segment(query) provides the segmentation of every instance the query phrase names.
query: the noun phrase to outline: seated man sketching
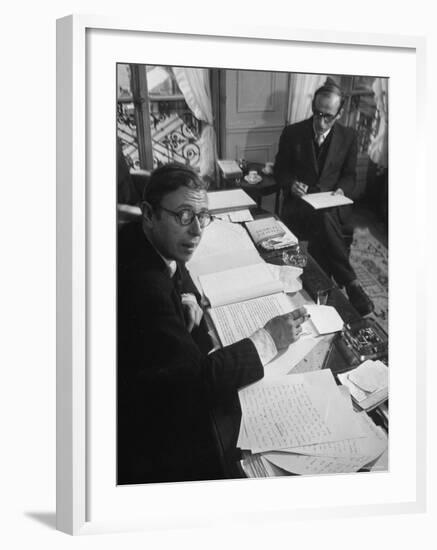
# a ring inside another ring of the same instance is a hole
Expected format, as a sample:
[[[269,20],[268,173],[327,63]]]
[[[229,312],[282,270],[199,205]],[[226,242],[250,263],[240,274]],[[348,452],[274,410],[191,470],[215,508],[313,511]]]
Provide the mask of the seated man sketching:
[[[302,330],[301,325],[308,317],[305,308],[300,308],[288,314],[274,318],[250,337],[211,353],[211,344],[195,287],[185,267],[199,243],[204,229],[211,221],[205,184],[194,171],[187,167],[173,164],[161,167],[153,172],[144,194],[141,223],[129,223],[121,229],[118,241],[118,454],[118,484],[172,481],[220,479],[224,477],[220,451],[210,416],[214,405],[244,386],[264,377],[263,365],[298,338]]]
[[[341,116],[344,102],[343,91],[332,81],[329,81],[315,92],[312,105],[313,116],[306,120],[287,126],[282,133],[275,162],[274,176],[284,189],[284,205],[282,215],[283,220],[300,239],[308,240],[310,252],[328,274],[333,277],[338,285],[345,288],[351,303],[361,315],[368,315],[375,307],[358,282],[356,274],[349,261],[349,250],[344,238],[343,229],[347,227],[352,207],[348,206],[316,210],[300,198],[307,193],[331,191],[336,194],[341,194],[353,199],[355,191],[355,177],[357,154],[357,138],[354,130],[341,125],[338,121]]]

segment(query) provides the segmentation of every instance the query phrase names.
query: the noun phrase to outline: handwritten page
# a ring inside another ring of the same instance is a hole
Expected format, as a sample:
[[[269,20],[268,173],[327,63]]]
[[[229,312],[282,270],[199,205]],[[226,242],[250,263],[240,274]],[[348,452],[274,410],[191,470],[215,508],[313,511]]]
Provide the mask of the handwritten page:
[[[341,206],[344,205],[353,204],[352,200],[345,196],[340,194],[333,194],[330,190],[329,192],[313,193],[308,194],[301,197],[304,201],[310,204],[313,208],[318,209]]]
[[[226,346],[249,336],[258,329],[264,326],[266,322],[274,317],[291,311],[295,309],[291,300],[283,293],[276,293],[267,296],[214,308],[209,311],[209,313],[220,339],[222,345]]]
[[[344,458],[339,458],[311,456],[287,453],[275,452],[263,454],[265,459],[271,462],[278,467],[283,469],[289,472],[301,475],[314,475],[340,473],[349,473],[358,471],[372,460],[369,456],[360,456]]]
[[[328,369],[310,373],[290,375],[279,378],[264,379],[240,391],[239,396],[245,428],[252,452],[262,452],[274,449],[279,449],[362,436],[363,434],[351,410],[347,407],[335,383],[332,373]]]
[[[384,431],[379,427],[375,425],[365,412],[355,413],[356,417],[365,436],[363,437],[346,439],[338,441],[314,444],[289,449],[290,452],[315,456],[336,457],[340,457],[344,458],[365,456],[370,457],[367,462],[373,460],[384,452],[387,446],[387,437]]]

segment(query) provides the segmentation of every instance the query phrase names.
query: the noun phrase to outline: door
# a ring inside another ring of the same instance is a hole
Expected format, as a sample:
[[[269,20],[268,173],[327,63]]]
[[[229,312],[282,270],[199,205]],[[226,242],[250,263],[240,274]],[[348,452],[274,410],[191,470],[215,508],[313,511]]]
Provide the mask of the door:
[[[223,158],[232,159],[244,158],[248,161],[264,163],[268,161],[273,161],[276,154],[280,135],[285,125],[289,90],[289,74],[276,72],[240,70],[225,70],[222,88],[225,98],[222,102],[225,112],[222,118],[222,128],[221,133],[222,145],[221,149]]]

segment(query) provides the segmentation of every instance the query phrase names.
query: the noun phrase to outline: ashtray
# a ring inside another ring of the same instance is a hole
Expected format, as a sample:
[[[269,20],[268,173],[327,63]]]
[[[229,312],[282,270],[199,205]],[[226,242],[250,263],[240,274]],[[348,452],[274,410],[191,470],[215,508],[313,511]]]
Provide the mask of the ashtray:
[[[378,359],[387,357],[388,353],[388,337],[384,330],[372,319],[363,319],[351,324],[346,324],[342,334],[344,340],[346,344],[359,359],[360,362],[370,359]]]

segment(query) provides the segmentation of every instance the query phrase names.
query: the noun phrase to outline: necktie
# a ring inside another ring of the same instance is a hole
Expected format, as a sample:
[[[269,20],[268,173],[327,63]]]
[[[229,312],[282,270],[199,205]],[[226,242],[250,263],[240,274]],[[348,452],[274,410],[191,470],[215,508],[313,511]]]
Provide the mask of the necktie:
[[[175,289],[179,295],[180,295],[182,287],[182,278],[181,274],[180,269],[177,265],[177,267],[172,277],[173,282]]]

